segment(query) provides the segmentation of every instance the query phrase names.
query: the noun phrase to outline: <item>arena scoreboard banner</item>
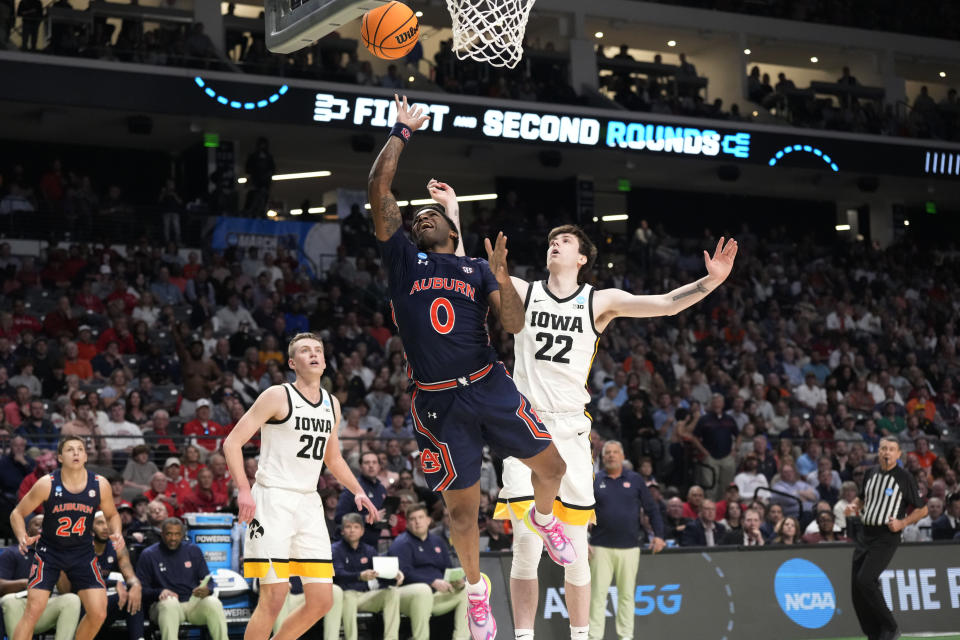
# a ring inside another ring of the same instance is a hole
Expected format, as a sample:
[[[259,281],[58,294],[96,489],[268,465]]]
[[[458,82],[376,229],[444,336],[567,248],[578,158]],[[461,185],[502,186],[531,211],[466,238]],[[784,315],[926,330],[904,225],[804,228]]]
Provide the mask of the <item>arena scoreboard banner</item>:
[[[732,547],[670,552],[641,556],[634,598],[635,637],[710,640],[804,640],[862,636],[851,602],[850,583],[853,544],[740,549]],[[960,632],[960,548],[955,544],[903,544],[880,579],[882,591],[904,634]],[[544,557],[540,564],[540,606],[536,620],[536,636],[547,638],[568,638],[569,621],[563,597],[563,570]],[[616,586],[610,586],[606,603],[605,639],[615,640]],[[495,584],[494,593],[508,590],[511,555],[500,556],[502,584]],[[499,621],[509,615],[509,611],[499,610],[494,609]]]
[[[275,221],[270,219],[252,218],[240,218],[223,216],[217,218],[212,237],[212,248],[222,250],[232,247],[244,248],[255,247],[261,252],[266,251],[275,252],[277,248],[283,248],[297,255],[299,261],[311,275],[322,272],[327,266],[326,262],[334,260],[341,237],[339,224],[290,221]]]
[[[615,151],[649,159],[677,157],[733,164],[765,165],[774,171],[790,168],[960,180],[960,145],[703,119],[629,111],[505,101],[450,94],[408,91],[411,101],[422,105],[432,118],[418,136],[438,136],[559,148]],[[172,114],[300,125],[313,129],[315,135],[304,130],[305,139],[321,142],[326,131],[333,129],[385,134],[396,113],[390,89],[233,74],[59,58],[40,58],[0,52],[0,100],[119,109],[135,113]]]

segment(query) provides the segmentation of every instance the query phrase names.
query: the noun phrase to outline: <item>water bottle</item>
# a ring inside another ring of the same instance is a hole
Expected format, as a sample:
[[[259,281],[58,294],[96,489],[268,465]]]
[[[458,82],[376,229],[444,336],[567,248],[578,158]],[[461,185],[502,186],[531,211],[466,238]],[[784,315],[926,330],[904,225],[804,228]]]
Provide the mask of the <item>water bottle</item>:
[[[230,565],[232,570],[238,572],[242,573],[240,569],[240,556],[242,552],[242,541],[245,534],[245,525],[235,518],[231,530],[231,556]]]

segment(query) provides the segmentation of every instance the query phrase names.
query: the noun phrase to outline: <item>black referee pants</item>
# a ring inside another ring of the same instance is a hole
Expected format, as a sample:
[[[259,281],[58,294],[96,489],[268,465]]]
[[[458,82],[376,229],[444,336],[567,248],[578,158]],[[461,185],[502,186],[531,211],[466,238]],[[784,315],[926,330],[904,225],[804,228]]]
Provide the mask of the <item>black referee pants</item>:
[[[897,629],[897,624],[884,599],[880,586],[879,577],[891,561],[899,544],[900,536],[889,531],[872,533],[863,532],[856,539],[856,545],[853,557],[851,586],[853,605],[862,630],[869,640],[879,640],[893,637]]]

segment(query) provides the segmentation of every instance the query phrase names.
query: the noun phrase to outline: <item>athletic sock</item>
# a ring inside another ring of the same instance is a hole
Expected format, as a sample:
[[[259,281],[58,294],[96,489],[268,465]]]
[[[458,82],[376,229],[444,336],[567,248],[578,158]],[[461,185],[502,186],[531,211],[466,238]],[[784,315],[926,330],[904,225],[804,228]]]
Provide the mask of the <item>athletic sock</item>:
[[[530,629],[515,629],[515,640],[534,640],[534,630]]]
[[[588,640],[589,626],[577,627],[571,626],[570,628],[571,640]]]
[[[552,511],[550,514],[544,515],[538,512],[535,506],[534,508],[533,519],[536,524],[540,526],[547,526],[552,521],[553,517]]]
[[[476,584],[472,584],[467,581],[466,584],[466,593],[474,595],[481,595],[485,593],[486,588],[482,577]]]

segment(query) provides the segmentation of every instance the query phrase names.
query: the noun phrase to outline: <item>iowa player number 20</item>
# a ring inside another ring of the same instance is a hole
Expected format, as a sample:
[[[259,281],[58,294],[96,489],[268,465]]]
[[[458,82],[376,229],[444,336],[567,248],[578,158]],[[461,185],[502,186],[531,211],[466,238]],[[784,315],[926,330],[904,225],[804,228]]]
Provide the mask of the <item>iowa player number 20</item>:
[[[297,453],[297,457],[308,459],[319,460],[323,459],[326,438],[321,436],[315,436],[308,434],[302,434],[299,441],[304,444],[303,448]]]

